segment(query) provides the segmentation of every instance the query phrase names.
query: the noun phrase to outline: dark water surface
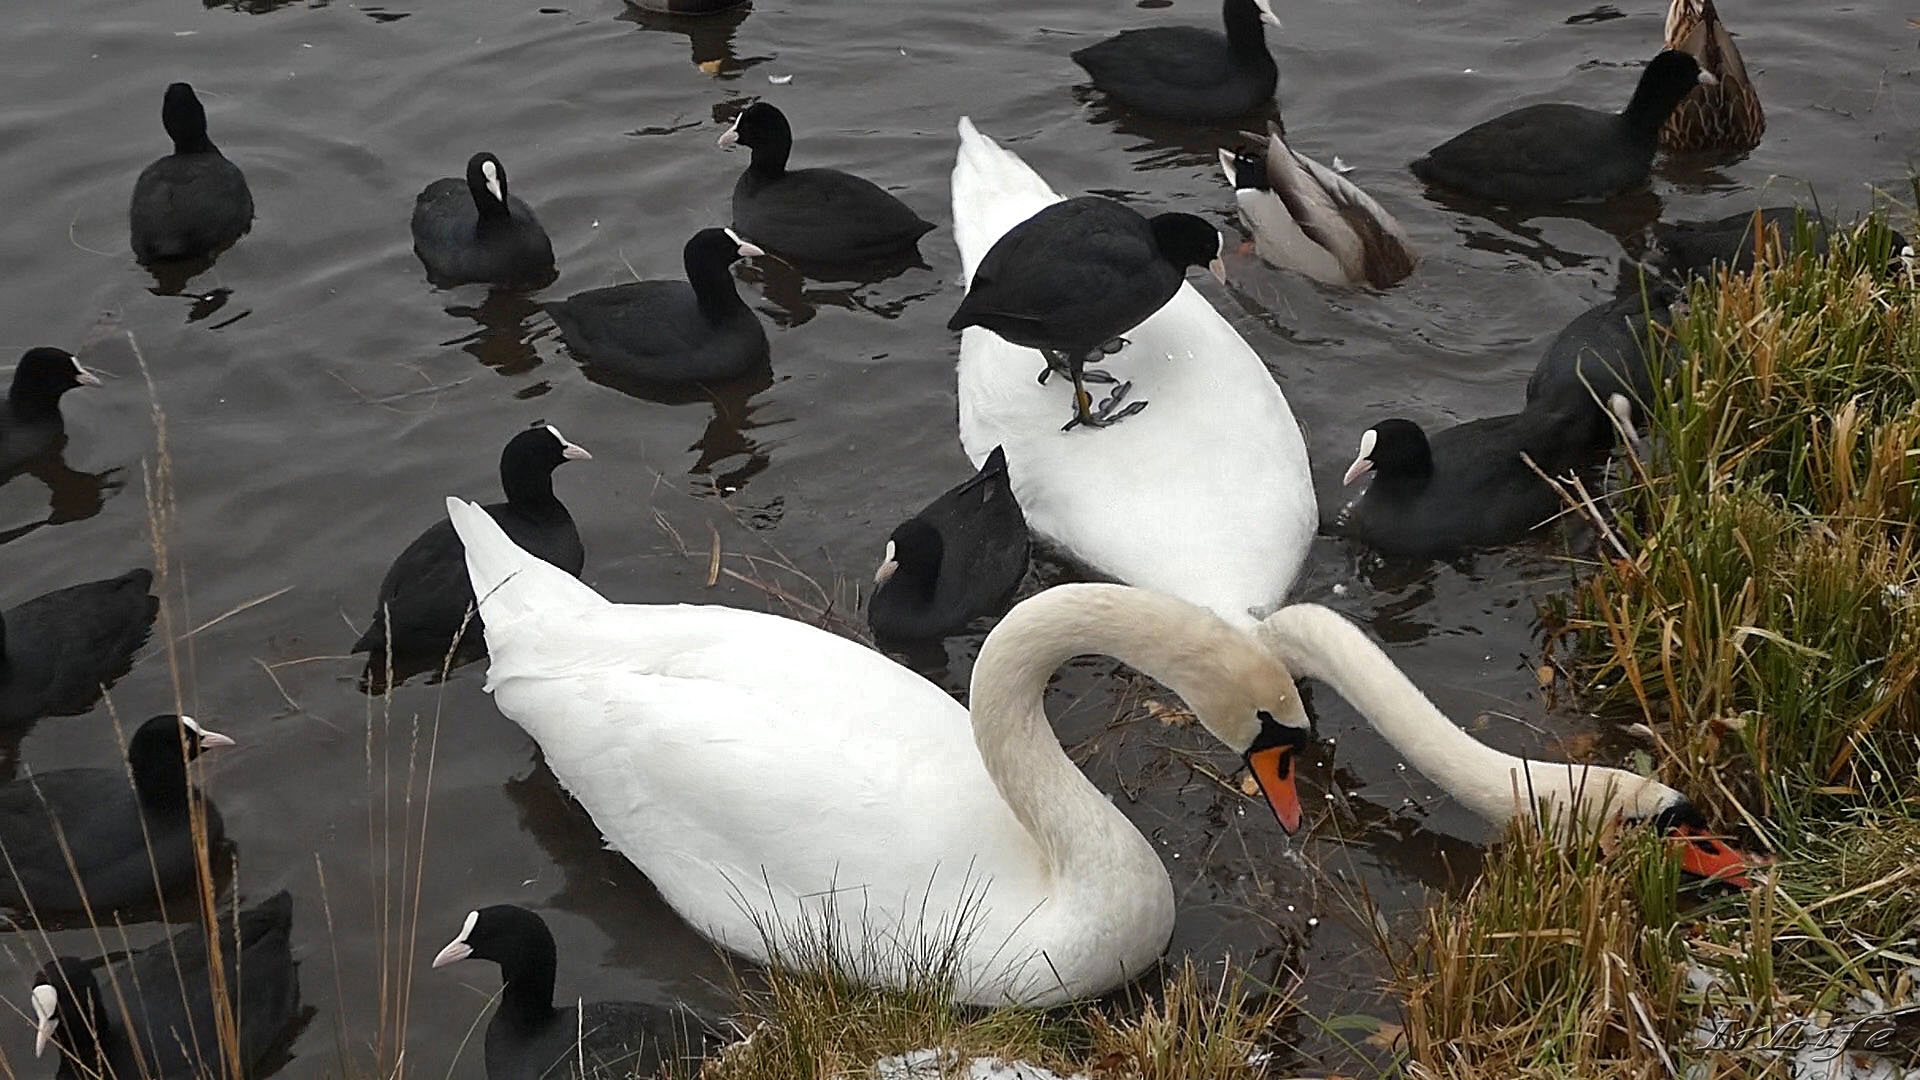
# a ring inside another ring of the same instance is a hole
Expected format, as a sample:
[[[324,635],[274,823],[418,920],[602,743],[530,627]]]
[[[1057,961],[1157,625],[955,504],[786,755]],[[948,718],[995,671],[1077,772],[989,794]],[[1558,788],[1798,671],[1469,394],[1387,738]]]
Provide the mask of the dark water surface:
[[[0,605],[149,562],[142,471],[156,460],[144,355],[172,454],[176,632],[239,609],[182,648],[188,711],[241,741],[213,769],[247,897],[293,889],[306,999],[317,1008],[286,1075],[319,1075],[366,1056],[377,1020],[383,940],[415,961],[408,1065],[440,1076],[496,981],[490,965],[424,970],[470,907],[511,899],[545,910],[561,942],[561,993],[727,1004],[727,968],[560,795],[529,740],[480,693],[483,665],[396,692],[389,731],[345,656],[391,557],[440,514],[444,494],[497,499],[497,451],[512,431],[543,417],[596,455],[556,475],[588,545],[587,580],[617,601],[711,601],[780,609],[780,600],[729,577],[707,589],[708,550],[784,555],[848,603],[896,521],[969,472],[955,435],[954,336],[941,327],[959,297],[947,188],[960,112],[1011,145],[1063,192],[1094,189],[1233,222],[1212,152],[1230,133],[1145,127],[1094,104],[1067,52],[1122,26],[1217,19],[1216,2],[763,0],[749,13],[695,22],[629,13],[617,0],[389,4],[83,0],[12,11],[0,51],[10,90],[0,108],[1,361],[39,343],[75,347],[108,385],[69,396],[69,472],[0,486]],[[1614,287],[1623,241],[1594,223],[1560,216],[1504,225],[1427,201],[1403,163],[1456,130],[1515,104],[1562,99],[1618,108],[1661,36],[1664,5],[1380,0],[1282,3],[1277,48],[1287,128],[1301,151],[1357,166],[1351,177],[1401,217],[1425,257],[1414,278],[1384,294],[1326,289],[1241,259],[1232,290],[1204,289],[1270,363],[1306,428],[1327,513],[1361,428],[1391,414],[1439,423],[1513,410],[1544,341]],[[796,165],[836,164],[875,179],[942,226],[922,243],[925,264],[878,283],[804,281],[766,259],[737,271],[772,334],[773,382],[682,405],[640,400],[587,380],[529,300],[427,286],[405,226],[415,192],[483,148],[496,152],[553,237],[562,272],[549,297],[641,277],[677,276],[684,238],[727,217],[727,192],[747,157],[714,148],[721,121],[756,96],[780,103],[797,127]],[[1313,835],[1290,843],[1267,814],[1190,764],[1232,775],[1231,757],[1134,709],[1115,720],[1112,663],[1082,660],[1062,675],[1054,705],[1062,740],[1166,852],[1182,907],[1173,952],[1236,953],[1283,983],[1294,968],[1316,1015],[1388,1011],[1348,898],[1362,885],[1393,914],[1471,878],[1485,829],[1413,775],[1329,692],[1315,695],[1321,732],[1338,740],[1304,776]],[[1900,4],[1753,1],[1725,5],[1769,113],[1766,142],[1741,161],[1661,167],[1652,195],[1613,208],[1600,223],[1628,235],[1656,213],[1707,217],[1792,198],[1811,184],[1828,209],[1859,211],[1875,183],[1898,190],[1920,140],[1915,35]],[[1429,568],[1377,568],[1345,544],[1320,541],[1295,592],[1365,620],[1444,709],[1502,747],[1554,753],[1594,723],[1540,700],[1536,604],[1573,577],[1552,543]],[[162,88],[177,78],[199,87],[217,144],[247,172],[259,211],[253,232],[180,295],[156,295],[127,251],[125,207],[137,171],[168,148],[157,119]],[[20,751],[38,769],[112,760],[118,740],[104,710],[40,724]],[[402,801],[416,717],[434,769],[415,942],[375,916],[416,870],[421,799]],[[166,657],[154,649],[112,693],[128,728],[174,702]],[[40,1076],[26,1022],[0,1019],[6,1068]],[[976,638],[920,662],[946,685],[961,690]],[[33,960],[13,937],[0,996],[22,1006]],[[391,850],[368,814],[391,797]],[[457,1069],[479,1075],[477,1041]],[[1317,1058],[1332,1040],[1302,1029]]]

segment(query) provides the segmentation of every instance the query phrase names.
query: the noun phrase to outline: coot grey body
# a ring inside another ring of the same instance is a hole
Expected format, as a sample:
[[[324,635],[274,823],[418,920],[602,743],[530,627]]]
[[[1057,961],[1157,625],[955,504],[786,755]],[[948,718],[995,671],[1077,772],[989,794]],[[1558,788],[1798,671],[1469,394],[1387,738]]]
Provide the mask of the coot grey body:
[[[132,736],[127,751],[127,768],[76,768],[41,772],[0,785],[0,851],[6,856],[0,876],[0,904],[40,914],[91,911],[95,914],[152,907],[157,895],[174,896],[195,883],[198,846],[193,839],[190,804],[194,797],[185,764],[205,750],[233,744],[225,735],[203,729],[190,718],[166,715],[147,720]],[[207,846],[217,848],[224,839],[223,821],[212,801],[203,801]]]
[[[394,561],[381,583],[373,620],[351,651],[371,653],[369,670],[384,668],[390,641],[396,669],[408,666],[404,661],[440,663],[451,651],[456,663],[484,652],[483,626],[476,611],[469,622],[467,613],[475,602],[462,545],[450,523],[444,518],[421,533]],[[552,490],[552,471],[565,461],[590,459],[588,451],[568,442],[554,427],[542,425],[517,433],[501,451],[499,470],[506,501],[483,506],[518,546],[577,577],[584,567],[584,549],[573,519]]]
[[[505,170],[496,155],[482,152],[469,159],[464,178],[450,177],[436,180],[417,196],[411,222],[414,250],[435,285],[445,287],[481,282],[508,288],[541,288],[557,276],[550,239],[529,205],[510,191]]]
[[[30,999],[38,1029],[37,1050],[54,1044],[62,1054],[60,1078],[99,1076],[169,1080],[223,1074],[224,1053],[217,1039],[205,929],[194,925],[113,965],[111,977],[95,979],[96,962],[62,956],[39,970]],[[284,1041],[299,1009],[297,972],[290,945],[292,897],[284,890],[237,916],[222,915],[218,920],[228,997],[235,1009],[242,1067],[250,1071]]]
[[[979,262],[962,303],[948,323],[949,331],[980,326],[1016,345],[1037,349],[1048,355],[1047,373],[1062,370],[1073,380],[1076,413],[1068,428],[1081,423],[1098,428],[1136,411],[1147,403],[1135,402],[1115,411],[1130,384],[1122,383],[1097,413],[1084,387],[1087,360],[1096,353],[1116,351],[1125,345],[1121,335],[1157,312],[1180,290],[1187,267],[1206,266],[1224,283],[1220,235],[1208,222],[1187,213],[1165,213],[1149,219],[1121,203],[1099,196],[1081,196],[1051,204],[1002,235]],[[1112,382],[1112,377],[1094,373],[1095,380]]]
[[[99,386],[99,378],[81,366],[73,355],[57,348],[39,347],[26,351],[15,370],[6,401],[0,404],[0,480],[57,447],[66,428],[59,406],[61,397],[69,390],[79,386]]]
[[[0,725],[21,725],[48,715],[76,715],[90,708],[106,686],[128,671],[134,653],[148,638],[160,601],[150,594],[152,572],[137,568],[116,578],[69,586],[26,601],[0,615]]]
[[[1525,107],[1481,123],[1439,145],[1410,166],[1415,175],[1433,185],[1491,201],[1520,204],[1537,204],[1606,197],[1643,186],[1648,180],[1662,125],[1675,107],[1703,78],[1697,62],[1685,53],[1668,50],[1657,55],[1643,71],[1631,101],[1622,113],[1609,113],[1570,104],[1544,104]]]
[[[683,248],[686,281],[651,280],[586,291],[544,305],[576,359],[617,379],[662,385],[727,381],[748,374],[768,360],[767,336],[756,315],[740,297],[729,266],[738,258],[757,256],[764,252],[729,229],[708,228],[696,233]]]
[[[485,1034],[485,1057],[488,1080],[527,1080],[581,1076],[579,1065],[584,1061],[587,1075],[654,1076],[668,1062],[678,1066],[673,1075],[690,1075],[721,1039],[694,1013],[682,1006],[666,1008],[636,1002],[604,1001],[555,1008],[553,998],[557,961],[553,935],[538,914],[514,905],[497,905],[470,912],[459,936],[434,957],[436,969],[469,958],[497,962],[504,982],[498,1006]]]
[[[234,243],[250,229],[254,209],[250,191],[241,170],[224,156],[208,138],[205,111],[190,85],[176,82],[166,90],[162,113],[163,125],[176,146],[174,152],[149,164],[137,179],[129,211],[132,249],[140,263],[150,263],[202,258],[213,255]]]
[[[891,194],[861,177],[830,168],[786,169],[792,146],[791,128],[784,114],[770,103],[757,102],[742,110],[719,140],[719,146],[744,145],[752,149],[751,161],[732,189],[733,228],[770,252],[801,263],[831,265],[869,262],[903,254],[914,249],[920,237],[935,227]]]
[[[1026,572],[1030,545],[1027,525],[1010,487],[1004,450],[996,446],[974,477],[951,489],[893,531],[876,578],[877,587],[868,604],[869,623],[880,639],[901,641],[935,639],[963,631],[973,618],[1003,611]]]
[[[1520,459],[1524,450],[1552,476],[1565,461],[1558,441],[1566,420],[1543,410],[1471,421],[1428,436],[1413,422],[1395,418],[1376,425],[1363,435],[1360,455],[1346,473],[1347,484],[1372,471],[1368,488],[1343,511],[1335,530],[1387,555],[1420,558],[1446,558],[1469,550],[1514,542],[1556,516],[1562,507],[1558,494]]]
[[[1655,284],[1643,296],[1636,291],[1595,307],[1577,317],[1550,342],[1526,387],[1527,409],[1545,409],[1570,421],[1565,438],[1587,455],[1604,455],[1615,444],[1616,418],[1632,433],[1645,422],[1645,407],[1651,402],[1654,389],[1652,371],[1646,351],[1650,321],[1665,327],[1671,320],[1671,306],[1680,299],[1676,290]]]
[[[1145,114],[1174,120],[1204,120],[1240,117],[1272,105],[1277,83],[1277,67],[1264,40],[1262,23],[1279,24],[1267,0],[1224,0],[1222,11],[1225,33],[1189,26],[1155,27],[1128,30],[1071,54],[1075,62],[1088,72],[1096,86],[1122,105]]]
[[[1805,224],[1811,251],[1817,256],[1825,253],[1829,240],[1829,226],[1817,212],[1798,207],[1781,206],[1734,214],[1716,220],[1657,223],[1653,226],[1657,260],[1666,271],[1679,276],[1709,276],[1724,266],[1739,274],[1751,273],[1754,267],[1756,239],[1768,246],[1777,242],[1784,255],[1800,250],[1802,220]],[[1756,236],[1755,215],[1759,215],[1760,235]]]

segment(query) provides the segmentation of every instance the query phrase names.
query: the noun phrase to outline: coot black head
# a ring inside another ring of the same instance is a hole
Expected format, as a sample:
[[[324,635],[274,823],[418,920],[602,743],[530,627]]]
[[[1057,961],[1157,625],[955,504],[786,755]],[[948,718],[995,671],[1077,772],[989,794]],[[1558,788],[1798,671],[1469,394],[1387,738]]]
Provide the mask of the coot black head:
[[[36,347],[25,353],[16,367],[9,394],[9,401],[17,409],[52,409],[65,392],[79,386],[100,386],[99,378],[85,369],[70,352],[53,347]]]
[[[469,958],[491,961],[510,971],[520,969],[544,954],[550,963],[555,950],[554,940],[545,922],[538,914],[516,905],[502,904],[475,910],[468,914],[460,934],[436,956],[432,966],[440,967]]]
[[[1234,152],[1231,157],[1231,168],[1234,187],[1238,190],[1257,190],[1268,191],[1272,189],[1266,173],[1265,155],[1254,150],[1244,148]]]
[[[1696,85],[1716,83],[1715,77],[1701,69],[1693,56],[1677,50],[1664,50],[1651,61],[1643,72],[1624,115],[1637,133],[1655,137],[1671,113]]]
[[[503,165],[493,153],[481,152],[474,155],[467,164],[466,181],[481,220],[509,217],[507,201],[509,196],[507,176]]]
[[[780,109],[766,102],[756,102],[749,105],[737,115],[732,125],[718,138],[718,145],[728,148],[736,144],[747,146],[754,151],[751,167],[764,173],[778,174],[784,170],[791,151],[792,134],[789,122]]]
[[[875,585],[883,585],[896,578],[922,593],[931,593],[938,582],[944,546],[938,529],[916,516],[901,523],[892,533],[887,543],[882,562],[875,575]]]
[[[730,265],[739,259],[764,255],[764,251],[729,228],[709,227],[694,234],[683,247],[683,264],[689,281],[704,302],[707,295],[722,295],[715,287],[724,281],[726,295],[737,296],[731,284]]]
[[[97,1068],[99,1063],[97,1035],[107,1029],[107,1014],[92,969],[83,960],[62,956],[43,966],[35,976],[30,998],[36,1027],[35,1057],[41,1057],[51,1042],[84,1067]]]
[[[153,717],[141,725],[130,739],[127,756],[135,787],[144,802],[154,805],[182,805],[188,793],[186,764],[206,750],[234,745],[234,741],[225,735],[205,729],[190,717],[167,714]]]
[[[571,443],[552,425],[538,423],[517,434],[503,448],[500,459],[500,478],[509,503],[542,502],[552,499],[551,473],[562,463],[572,460],[589,460],[592,456],[586,449]]]
[[[207,135],[207,121],[204,109],[191,86],[184,82],[175,82],[168,87],[163,100],[162,119],[164,128],[175,144],[175,152],[183,154],[213,151],[214,147]]]
[[[1371,470],[1378,477],[1417,477],[1430,475],[1434,467],[1428,437],[1417,424],[1408,420],[1397,418],[1384,421],[1362,433],[1358,455],[1343,477],[1343,483],[1350,484]]]
[[[1157,215],[1149,220],[1158,252],[1163,258],[1184,270],[1189,267],[1205,267],[1224,284],[1225,269],[1220,257],[1224,242],[1217,229],[1207,221],[1194,215],[1176,212]]]

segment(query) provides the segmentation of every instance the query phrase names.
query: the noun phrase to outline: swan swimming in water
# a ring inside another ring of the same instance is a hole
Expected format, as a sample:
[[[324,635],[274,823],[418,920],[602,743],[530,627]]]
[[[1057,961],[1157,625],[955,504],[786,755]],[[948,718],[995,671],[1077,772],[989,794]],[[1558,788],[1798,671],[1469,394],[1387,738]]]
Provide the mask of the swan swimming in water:
[[[1319,521],[1305,443],[1285,398],[1261,358],[1193,286],[1185,282],[1159,311],[1126,333],[1125,362],[1136,395],[1153,406],[1117,426],[1093,432],[1059,430],[1057,392],[1034,383],[1042,356],[978,327],[963,330],[958,368],[959,429],[963,447],[977,468],[997,446],[1003,446],[1015,497],[1033,532],[1105,576],[1206,606],[1222,618],[1245,629],[1284,600],[1304,561]],[[1002,234],[1061,198],[1026,163],[960,119],[960,145],[952,178],[954,234],[968,276]]]
[[[1594,765],[1529,760],[1486,746],[1450,721],[1353,622],[1320,605],[1296,604],[1278,610],[1260,625],[1255,634],[1295,675],[1327,682],[1358,711],[1414,766],[1468,810],[1501,827],[1518,817],[1536,815],[1543,804],[1562,823],[1573,813],[1594,824],[1609,816],[1629,822],[1647,821],[1682,844],[1682,868],[1689,873],[1748,887],[1747,860],[1736,850],[1713,836],[1701,812],[1677,789],[1625,770]]]
[[[514,545],[479,507],[450,497],[448,513],[463,542],[491,657],[486,686],[500,710],[534,737],[556,777],[587,810],[610,845],[632,860],[688,923],[723,947],[764,963],[770,942],[789,947],[830,932],[861,954],[870,978],[900,986],[921,972],[929,943],[954,949],[955,996],[969,1003],[1047,1006],[1107,991],[1145,972],[1169,943],[1174,919],[1174,889],[1154,847],[1067,756],[1047,719],[1041,693],[1060,664],[1086,652],[1112,655],[1161,680],[1183,698],[1207,730],[1242,756],[1289,832],[1300,823],[1293,764],[1308,739],[1307,719],[1288,672],[1250,637],[1189,602],[1112,584],[1061,585],[1018,604],[986,638],[973,671],[970,712],[932,683],[857,642],[772,614],[716,606],[619,604]]]

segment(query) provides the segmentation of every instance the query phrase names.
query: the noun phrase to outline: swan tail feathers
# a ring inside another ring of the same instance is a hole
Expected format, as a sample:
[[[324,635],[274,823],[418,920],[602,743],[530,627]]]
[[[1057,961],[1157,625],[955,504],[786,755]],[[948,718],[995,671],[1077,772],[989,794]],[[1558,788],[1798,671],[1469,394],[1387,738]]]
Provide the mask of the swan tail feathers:
[[[525,551],[506,535],[492,516],[476,504],[451,496],[446,501],[449,517],[464,546],[468,573],[482,618],[491,627],[531,614],[546,614],[606,605],[605,599],[573,576]]]
[[[951,181],[955,238],[968,277],[996,240],[1014,226],[1060,198],[1049,185],[1019,157],[978,131],[969,117],[962,117],[958,124],[960,144]]]

